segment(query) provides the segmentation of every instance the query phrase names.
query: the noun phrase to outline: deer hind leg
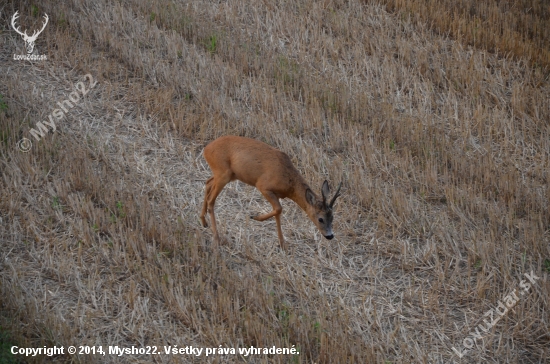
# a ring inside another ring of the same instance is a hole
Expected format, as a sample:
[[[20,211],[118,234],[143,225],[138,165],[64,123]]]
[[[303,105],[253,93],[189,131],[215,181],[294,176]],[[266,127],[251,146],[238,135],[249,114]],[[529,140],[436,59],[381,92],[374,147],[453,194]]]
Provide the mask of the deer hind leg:
[[[231,174],[226,174],[224,175],[218,175],[217,177],[213,177],[210,183],[211,184],[210,188],[207,192],[207,209],[210,215],[210,218],[214,235],[214,241],[216,244],[220,242],[219,234],[218,234],[215,216],[214,211],[215,202],[217,197],[221,192],[225,185],[231,181]]]
[[[212,186],[212,182],[214,178],[213,176],[206,181],[205,186],[205,193],[203,205],[200,217],[201,221],[203,227],[207,227],[208,225],[205,219],[205,214],[206,216],[207,210],[208,198],[211,193]]]
[[[281,225],[280,216],[282,212],[282,207],[278,198],[273,192],[269,191],[261,191],[264,196],[273,207],[273,211],[269,213],[263,215],[255,216],[251,216],[251,218],[257,221],[264,221],[274,216],[276,220],[278,236],[280,245],[283,250],[286,250],[286,247],[282,231]]]

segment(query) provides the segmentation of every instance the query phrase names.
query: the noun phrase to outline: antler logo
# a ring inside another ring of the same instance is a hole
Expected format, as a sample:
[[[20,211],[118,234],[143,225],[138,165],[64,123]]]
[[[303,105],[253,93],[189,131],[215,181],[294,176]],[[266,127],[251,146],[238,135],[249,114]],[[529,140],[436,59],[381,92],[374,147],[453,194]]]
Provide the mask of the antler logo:
[[[18,11],[13,15],[11,24],[15,31],[20,34],[25,42],[27,53],[30,54],[34,51],[35,42],[39,34],[43,31],[47,24],[49,19],[47,14],[46,13],[44,17],[45,19],[43,26],[39,31],[35,31],[32,36],[27,36],[26,31],[22,32],[16,27],[15,22],[18,17]]]

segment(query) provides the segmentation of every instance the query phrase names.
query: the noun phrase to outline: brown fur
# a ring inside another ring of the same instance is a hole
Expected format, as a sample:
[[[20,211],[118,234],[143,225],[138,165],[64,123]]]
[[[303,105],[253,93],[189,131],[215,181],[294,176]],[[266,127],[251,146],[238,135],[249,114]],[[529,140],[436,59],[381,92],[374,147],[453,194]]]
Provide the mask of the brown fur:
[[[204,203],[200,217],[203,226],[207,226],[205,215],[209,211],[215,243],[219,242],[214,211],[215,200],[226,184],[232,181],[237,180],[256,187],[273,207],[273,211],[267,214],[251,217],[260,222],[272,217],[276,218],[278,235],[281,248],[285,250],[285,244],[280,222],[281,207],[279,198],[289,198],[296,202],[306,213],[326,238],[332,239],[331,223],[332,219],[332,204],[337,196],[337,192],[329,205],[326,200],[329,189],[327,181],[323,185],[322,194],[323,198],[319,199],[311,190],[299,172],[294,166],[287,154],[257,140],[236,136],[223,136],[213,141],[204,148],[204,156],[214,175],[207,180]]]

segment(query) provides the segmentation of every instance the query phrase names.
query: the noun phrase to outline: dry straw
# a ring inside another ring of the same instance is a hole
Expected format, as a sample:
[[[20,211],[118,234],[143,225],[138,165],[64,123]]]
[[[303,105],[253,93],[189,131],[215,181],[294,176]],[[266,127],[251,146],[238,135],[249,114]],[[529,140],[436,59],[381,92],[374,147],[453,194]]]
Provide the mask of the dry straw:
[[[356,1],[142,1],[75,0],[63,2],[43,1],[35,11],[48,13],[51,21],[35,45],[49,62],[1,62],[0,93],[8,108],[0,108],[0,282],[2,327],[9,327],[20,346],[61,345],[170,345],[204,347],[300,347],[300,356],[275,356],[195,358],[184,356],[79,356],[82,362],[156,362],[437,363],[456,359],[451,348],[460,344],[485,311],[513,288],[524,271],[541,276],[536,289],[492,328],[467,359],[476,362],[542,363],[549,360],[549,251],[550,88],[541,68],[531,66],[532,59],[505,57],[463,43],[434,33],[420,21],[387,13],[382,6]],[[198,216],[209,171],[201,153],[207,142],[225,133],[259,138],[288,153],[313,188],[319,189],[324,178],[336,184],[343,175],[345,184],[335,210],[334,241],[322,239],[297,205],[284,201],[283,227],[291,252],[279,251],[274,221],[259,223],[246,218],[252,213],[267,212],[271,207],[255,189],[236,182],[227,186],[217,202],[219,229],[230,243],[213,251],[210,230],[200,227]],[[26,155],[13,147],[23,134],[52,111],[53,103],[73,92],[72,86],[88,72],[100,83]],[[2,8],[2,25],[18,9],[24,26],[31,26],[34,8],[25,1]],[[24,46],[20,38],[6,27],[0,33],[2,59]]]

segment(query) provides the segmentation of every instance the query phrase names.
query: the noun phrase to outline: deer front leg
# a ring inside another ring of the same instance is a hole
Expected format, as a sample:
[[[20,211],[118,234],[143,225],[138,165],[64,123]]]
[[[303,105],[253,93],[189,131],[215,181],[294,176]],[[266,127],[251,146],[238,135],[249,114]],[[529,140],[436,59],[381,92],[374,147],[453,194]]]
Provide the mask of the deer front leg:
[[[273,211],[269,213],[257,216],[251,216],[251,218],[257,221],[264,221],[272,217],[275,217],[277,225],[277,229],[279,241],[280,245],[283,250],[286,250],[286,248],[281,226],[280,217],[282,211],[282,207],[278,198],[273,192],[269,191],[261,191],[264,196],[273,207]]]
[[[280,219],[280,213],[279,215],[275,215],[275,217],[277,225],[278,236],[281,249],[285,251],[287,250],[286,244],[284,240],[284,237],[282,231]]]

